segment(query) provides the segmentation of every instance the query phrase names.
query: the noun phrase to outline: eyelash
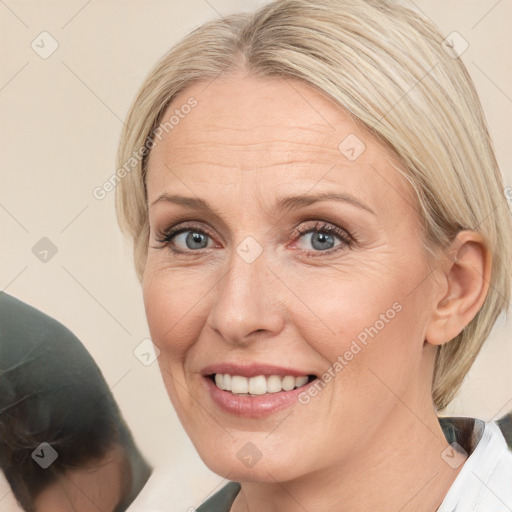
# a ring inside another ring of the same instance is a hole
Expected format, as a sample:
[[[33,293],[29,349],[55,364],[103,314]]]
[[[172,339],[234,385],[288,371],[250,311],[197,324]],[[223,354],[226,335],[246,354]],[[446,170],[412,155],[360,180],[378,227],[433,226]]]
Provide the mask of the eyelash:
[[[292,235],[294,241],[307,234],[318,232],[336,235],[342,243],[337,246],[323,251],[319,250],[302,250],[311,257],[317,257],[333,253],[344,248],[351,248],[356,241],[354,237],[347,231],[332,224],[321,221],[315,221],[316,223],[312,226],[305,226],[301,225],[293,230]],[[158,248],[163,248],[168,247],[173,253],[180,254],[202,253],[206,249],[192,250],[183,251],[172,246],[172,241],[174,237],[184,232],[190,231],[205,235],[212,239],[214,238],[210,232],[191,223],[185,222],[178,227],[170,229],[157,235],[156,240],[160,245]]]

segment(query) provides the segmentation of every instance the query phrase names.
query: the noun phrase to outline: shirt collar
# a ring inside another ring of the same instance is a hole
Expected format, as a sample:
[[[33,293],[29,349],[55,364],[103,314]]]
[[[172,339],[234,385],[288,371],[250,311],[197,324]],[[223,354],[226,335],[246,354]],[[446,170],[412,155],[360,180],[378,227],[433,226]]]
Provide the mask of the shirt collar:
[[[440,423],[450,444],[454,442],[465,449],[468,455],[463,466],[437,511],[441,512],[512,512],[512,454],[498,425],[495,421],[487,423],[469,418],[440,418]]]

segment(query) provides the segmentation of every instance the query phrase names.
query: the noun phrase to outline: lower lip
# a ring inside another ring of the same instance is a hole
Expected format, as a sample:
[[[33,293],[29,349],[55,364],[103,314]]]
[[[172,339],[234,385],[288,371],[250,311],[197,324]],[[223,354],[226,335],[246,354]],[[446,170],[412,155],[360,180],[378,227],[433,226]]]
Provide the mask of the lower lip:
[[[314,381],[294,390],[260,395],[247,396],[234,394],[228,391],[222,390],[216,386],[210,377],[204,377],[208,391],[213,401],[219,408],[228,413],[240,416],[255,418],[266,416],[282,410],[294,404],[298,403],[298,396],[308,388]]]

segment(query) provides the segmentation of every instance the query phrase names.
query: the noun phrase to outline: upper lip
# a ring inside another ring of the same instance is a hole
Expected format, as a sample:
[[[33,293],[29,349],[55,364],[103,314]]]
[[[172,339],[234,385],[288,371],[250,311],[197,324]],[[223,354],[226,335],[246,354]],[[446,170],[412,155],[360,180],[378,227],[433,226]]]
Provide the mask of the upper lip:
[[[211,364],[202,369],[201,373],[206,376],[214,374],[227,374],[247,377],[248,378],[263,375],[270,375],[293,376],[297,377],[313,375],[313,372],[299,370],[286,367],[257,363],[244,364],[224,362],[224,363]]]

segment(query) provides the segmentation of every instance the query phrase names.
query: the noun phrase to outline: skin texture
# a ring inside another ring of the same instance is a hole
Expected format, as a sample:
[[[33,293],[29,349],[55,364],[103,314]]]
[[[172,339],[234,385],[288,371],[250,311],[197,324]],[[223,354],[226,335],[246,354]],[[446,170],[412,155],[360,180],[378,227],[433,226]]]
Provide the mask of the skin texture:
[[[389,151],[330,100],[304,83],[274,78],[263,79],[239,72],[219,77],[210,84],[194,84],[174,100],[163,119],[193,96],[199,101],[196,108],[156,144],[150,155],[147,178],[150,238],[143,283],[144,302],[152,339],[161,351],[159,362],[166,389],[183,425],[205,463],[218,474],[243,484],[231,510],[344,511],[390,510],[435,511],[459,471],[448,466],[440,454],[447,446],[430,396],[436,345],[450,341],[474,316],[485,298],[490,259],[478,234],[465,232],[429,267],[423,248],[418,209],[412,189],[393,166],[399,163]],[[222,412],[209,397],[201,371],[207,365],[221,362],[278,364],[321,376],[364,329],[371,326],[397,302],[402,309],[306,406],[299,403],[264,418],[247,418]],[[284,211],[274,209],[278,197],[316,194],[326,192],[350,194],[374,213],[345,201],[325,201]],[[158,241],[166,230],[192,220],[193,228],[208,231],[206,248],[186,245],[186,233],[177,235],[169,245]],[[346,230],[354,240],[348,245],[334,234],[326,247],[313,240],[320,233],[296,234],[295,227],[314,229],[317,221]],[[164,193],[200,198],[210,203],[217,216],[158,199]],[[349,161],[337,147],[349,134],[355,134],[367,147],[355,161]],[[250,265],[237,252],[237,247],[250,235],[260,244],[263,253]],[[236,455],[248,442],[256,446],[262,457],[253,467],[246,467]],[[186,253],[172,253],[171,246]]]

